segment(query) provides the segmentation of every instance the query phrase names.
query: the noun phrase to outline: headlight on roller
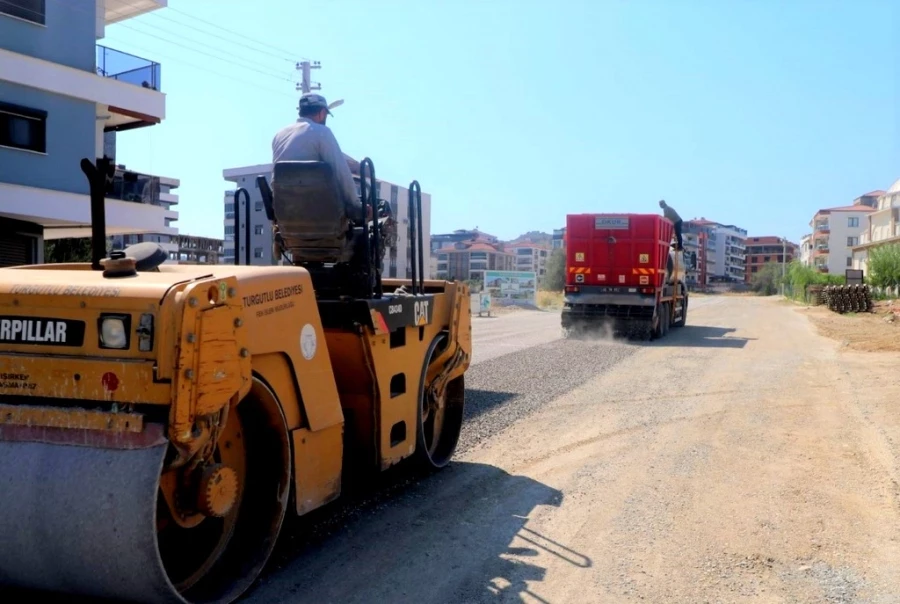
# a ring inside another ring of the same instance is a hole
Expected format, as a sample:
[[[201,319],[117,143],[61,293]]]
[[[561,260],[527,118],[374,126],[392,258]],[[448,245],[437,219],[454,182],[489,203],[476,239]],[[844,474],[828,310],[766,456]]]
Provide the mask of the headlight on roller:
[[[107,315],[105,314],[100,316],[99,323],[99,347],[107,349],[127,349],[129,344],[130,320],[130,315]]]

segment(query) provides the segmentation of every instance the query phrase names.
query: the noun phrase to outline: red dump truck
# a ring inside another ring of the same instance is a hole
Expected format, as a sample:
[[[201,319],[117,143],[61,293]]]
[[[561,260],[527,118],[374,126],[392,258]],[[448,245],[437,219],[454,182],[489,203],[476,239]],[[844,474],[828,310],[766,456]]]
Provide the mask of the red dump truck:
[[[685,279],[686,270],[695,264],[696,254],[675,253],[672,244],[674,227],[671,221],[658,214],[605,214],[575,214],[567,216],[566,243],[566,281],[561,323],[566,335],[601,329],[631,338],[654,339],[664,336],[671,326],[683,326],[686,322],[688,295]]]

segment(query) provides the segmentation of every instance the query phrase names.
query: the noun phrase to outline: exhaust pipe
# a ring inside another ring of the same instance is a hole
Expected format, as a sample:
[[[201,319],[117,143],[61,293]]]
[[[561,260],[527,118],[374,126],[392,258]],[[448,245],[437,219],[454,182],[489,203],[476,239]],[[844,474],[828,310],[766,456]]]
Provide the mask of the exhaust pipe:
[[[93,270],[103,270],[101,262],[106,256],[105,198],[107,179],[111,179],[115,172],[114,160],[105,156],[97,159],[94,165],[88,158],[82,158],[80,165],[81,169],[88,179],[90,191],[92,258],[91,266]]]

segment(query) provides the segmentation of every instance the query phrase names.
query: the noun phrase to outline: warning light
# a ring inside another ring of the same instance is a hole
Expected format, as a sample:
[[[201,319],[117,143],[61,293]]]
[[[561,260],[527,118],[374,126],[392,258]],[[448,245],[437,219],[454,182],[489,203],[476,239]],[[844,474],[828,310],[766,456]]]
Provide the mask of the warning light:
[[[102,377],[101,382],[104,390],[112,392],[112,391],[116,391],[119,385],[119,379],[114,373],[110,372],[106,372]]]

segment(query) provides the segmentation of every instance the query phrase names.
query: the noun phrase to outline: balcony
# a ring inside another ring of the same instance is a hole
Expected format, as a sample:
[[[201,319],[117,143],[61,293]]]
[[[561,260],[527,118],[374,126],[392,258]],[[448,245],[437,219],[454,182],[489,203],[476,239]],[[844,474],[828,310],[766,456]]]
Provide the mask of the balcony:
[[[168,6],[168,0],[104,0],[104,21],[106,25],[109,25],[130,19]]]
[[[828,222],[821,222],[815,224],[815,231],[820,232],[826,232],[830,230]]]
[[[111,183],[108,185],[106,198],[136,203],[146,204],[156,206],[168,206],[160,201],[160,178],[135,172],[117,168]]]
[[[100,45],[96,45],[96,70],[98,75],[156,91],[160,91],[161,69],[160,64],[152,61]]]
[[[164,114],[165,97],[161,92],[161,67],[159,63],[100,45],[96,45],[96,74],[106,80],[114,81],[123,85],[122,92],[129,91],[128,95],[116,93],[114,98],[99,100],[109,109],[105,113],[98,106],[98,118],[102,116],[105,120],[104,132],[119,131],[158,124]],[[147,96],[139,100],[136,95]],[[157,107],[157,101],[161,102],[161,107]]]

